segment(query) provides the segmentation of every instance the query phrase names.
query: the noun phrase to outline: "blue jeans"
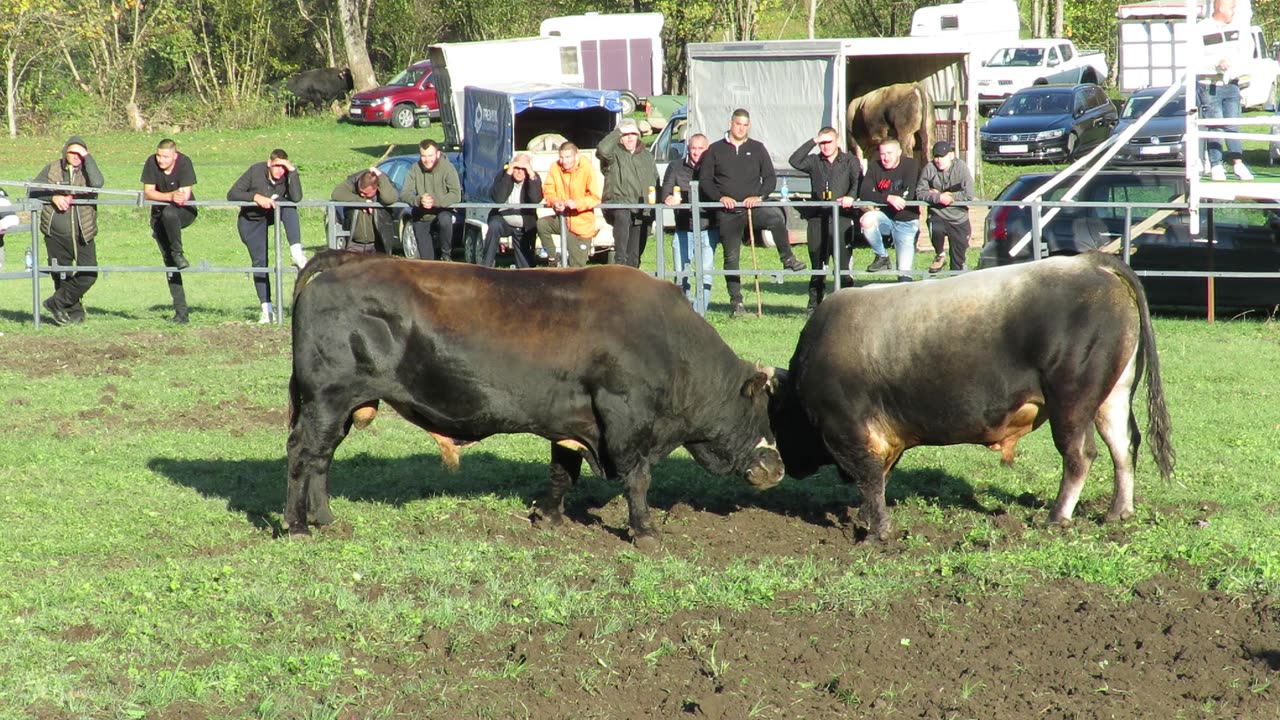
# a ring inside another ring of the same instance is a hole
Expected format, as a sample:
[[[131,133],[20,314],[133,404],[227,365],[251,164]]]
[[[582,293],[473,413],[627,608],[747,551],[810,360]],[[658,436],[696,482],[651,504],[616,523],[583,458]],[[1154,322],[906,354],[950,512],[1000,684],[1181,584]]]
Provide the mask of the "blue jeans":
[[[1197,83],[1197,103],[1202,108],[1201,117],[1211,119],[1240,118],[1242,114],[1240,89],[1237,84],[1216,82],[1211,84]],[[1204,142],[1208,153],[1210,166],[1222,164],[1224,158],[1222,140],[1214,138]],[[1227,147],[1227,158],[1232,161],[1242,158],[1242,141],[1238,139],[1230,139],[1226,141]],[[1239,132],[1238,126],[1228,126],[1214,129],[1229,132]]]
[[[681,279],[681,284],[687,297],[694,306],[699,315],[705,316],[708,307],[712,285],[712,277],[709,273],[713,268],[715,249],[719,242],[719,231],[712,228],[700,231],[701,245],[701,265],[704,291],[701,298],[695,298],[691,288],[690,280],[687,276]],[[692,242],[693,230],[678,230],[673,234],[672,245],[676,272],[683,272],[692,265],[695,258],[695,248]]]
[[[882,236],[891,234],[896,252],[896,269],[900,272],[910,272],[913,267],[916,241],[919,233],[919,218],[908,221],[893,220],[877,208],[864,213],[859,221],[863,237],[877,257],[884,257],[888,254],[882,240]]]

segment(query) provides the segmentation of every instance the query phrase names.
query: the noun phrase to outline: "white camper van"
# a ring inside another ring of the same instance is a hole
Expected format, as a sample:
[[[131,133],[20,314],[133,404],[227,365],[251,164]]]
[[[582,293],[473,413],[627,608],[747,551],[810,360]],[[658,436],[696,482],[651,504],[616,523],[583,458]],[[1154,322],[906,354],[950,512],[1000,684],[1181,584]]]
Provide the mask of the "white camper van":
[[[583,87],[591,89],[615,90],[621,93],[624,115],[634,112],[641,99],[662,93],[664,54],[661,37],[664,21],[662,13],[603,14],[590,12],[582,15],[552,17],[541,22],[539,34],[544,37],[559,37],[564,44],[575,44],[579,47],[582,66]]]
[[[1016,43],[1020,36],[1020,18],[1016,0],[963,0],[959,2],[918,8],[912,16],[910,36],[950,38],[957,42],[965,43],[972,51],[975,64],[987,60],[996,48]]]

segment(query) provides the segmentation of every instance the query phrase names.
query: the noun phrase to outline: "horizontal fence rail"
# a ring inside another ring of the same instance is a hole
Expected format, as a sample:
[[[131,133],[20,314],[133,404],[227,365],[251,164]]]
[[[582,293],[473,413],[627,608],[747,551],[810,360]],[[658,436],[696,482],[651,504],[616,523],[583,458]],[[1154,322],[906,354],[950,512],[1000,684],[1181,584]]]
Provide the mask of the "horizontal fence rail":
[[[326,247],[345,247],[345,233],[337,219],[337,208],[369,209],[370,203],[323,201],[284,202],[277,199],[270,252],[273,262],[266,267],[212,266],[206,260],[181,270],[174,267],[121,265],[65,266],[41,263],[43,248],[36,219],[44,202],[32,199],[11,199],[10,211],[21,216],[30,212],[31,220],[7,231],[5,238],[29,236],[32,266],[21,271],[0,271],[0,280],[26,280],[31,283],[33,325],[41,326],[40,281],[43,274],[85,272],[114,273],[181,273],[186,274],[231,273],[269,274],[273,277],[277,323],[283,323],[288,295],[284,292],[283,277],[298,272],[286,260],[282,225],[279,214],[281,208],[318,209],[326,216]],[[852,267],[852,257],[838,237],[832,244],[834,257],[827,268],[796,271],[752,267],[726,271],[712,267],[704,272],[701,241],[693,241],[693,258],[682,271],[667,263],[667,252],[674,252],[666,238],[671,232],[660,222],[653,222],[652,234],[657,248],[654,277],[678,282],[687,281],[696,300],[706,292],[699,277],[757,277],[781,284],[786,277],[831,276],[837,291],[848,278],[896,275],[927,279],[958,274],[947,270],[932,274],[924,270],[863,272]],[[1119,255],[1128,263],[1132,248],[1133,217],[1135,210],[1188,211],[1187,203],[1045,201],[1038,199],[1027,201],[980,201],[955,202],[954,207],[1018,208],[1030,210],[1031,258],[1038,260],[1044,256],[1042,215],[1056,207],[1124,209]],[[103,196],[127,196],[132,199],[80,198],[73,201],[78,205],[142,207],[166,205],[142,199],[141,191],[101,189],[0,180],[0,184],[47,190],[66,190]],[[451,205],[458,221],[483,237],[485,219],[491,210],[547,210],[547,205],[485,202],[468,202]],[[676,210],[691,211],[691,226],[697,229],[702,215],[722,208],[719,202],[687,201],[673,206],[662,203],[607,203],[596,206],[601,210],[626,209],[652,212],[657,219]],[[831,231],[838,232],[840,210],[862,210],[877,207],[874,203],[856,201],[851,209],[843,208],[839,200],[768,200],[755,205],[761,208],[824,209],[832,213]],[[1279,269],[1238,272],[1203,270],[1138,271],[1139,276],[1212,278],[1273,278],[1280,282]],[[1280,203],[1217,203],[1199,203],[1199,209],[1243,209],[1272,211],[1280,219]],[[257,206],[251,202],[218,201],[188,202],[198,208],[231,209]],[[397,233],[413,208],[403,202],[375,207],[396,212]],[[851,230],[853,246],[864,245],[855,219]],[[565,216],[559,215],[561,239],[567,235]],[[921,212],[920,233],[927,232],[927,213]],[[929,204],[910,200],[908,206],[925,209]],[[560,252],[561,262],[567,261],[568,252]],[[774,238],[774,242],[788,242],[788,238]],[[744,238],[744,242],[755,242],[755,238]],[[689,195],[696,197],[696,185]]]

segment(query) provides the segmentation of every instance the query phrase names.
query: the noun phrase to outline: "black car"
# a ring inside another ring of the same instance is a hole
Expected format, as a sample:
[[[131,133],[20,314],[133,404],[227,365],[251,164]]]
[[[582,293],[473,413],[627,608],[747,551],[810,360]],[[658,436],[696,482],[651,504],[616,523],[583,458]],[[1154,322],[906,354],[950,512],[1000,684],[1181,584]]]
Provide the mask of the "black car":
[[[1137,131],[1135,135],[1117,151],[1111,162],[1120,165],[1175,165],[1181,167],[1185,165],[1185,149],[1184,138],[1186,126],[1185,92],[1179,92]],[[1135,92],[1126,102],[1120,112],[1120,120],[1112,134],[1118,134],[1128,128],[1142,115],[1149,110],[1154,102],[1166,92],[1168,88],[1150,88]]]
[[[1217,308],[1273,308],[1280,303],[1280,215],[1243,203],[1237,206],[1202,211],[1200,236],[1191,236],[1187,211],[1169,208],[1133,207],[1130,215],[1131,265],[1137,271],[1201,271],[1278,273],[1275,278],[1219,278],[1214,282]],[[1060,207],[1058,214],[1042,229],[1042,255],[1070,255],[1103,247],[1118,253],[1126,219],[1125,208],[1117,203],[1175,203],[1185,198],[1187,181],[1182,172],[1166,169],[1107,169],[1100,171],[1082,187],[1073,200],[1108,205]],[[1029,242],[1012,258],[1008,251],[1031,229],[1031,208],[992,207],[985,224],[985,242],[979,262],[979,268],[1029,261],[1034,256]],[[1143,277],[1144,287],[1151,305],[1165,307],[1206,307],[1206,280],[1202,277]],[[1055,176],[1049,172],[1019,176],[998,195],[998,200],[1022,200]],[[1041,197],[1046,202],[1059,201],[1082,175],[1067,178]]]
[[[979,131],[983,160],[991,162],[1070,160],[1078,154],[1104,141],[1118,121],[1118,113],[1102,88],[1093,84],[1072,85],[1042,85],[1018,91],[1009,97]]]

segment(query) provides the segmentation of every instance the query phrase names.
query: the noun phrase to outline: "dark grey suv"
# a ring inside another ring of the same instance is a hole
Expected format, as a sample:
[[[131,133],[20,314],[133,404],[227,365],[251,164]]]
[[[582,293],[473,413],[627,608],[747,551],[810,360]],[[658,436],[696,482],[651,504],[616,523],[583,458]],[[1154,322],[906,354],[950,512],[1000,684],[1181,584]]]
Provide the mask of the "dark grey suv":
[[[1215,284],[1216,305],[1225,308],[1274,308],[1280,300],[1280,215],[1245,204],[1201,212],[1201,236],[1191,236],[1186,210],[1133,207],[1129,220],[1132,249],[1130,264],[1137,271],[1186,271],[1261,272],[1278,273],[1276,278],[1219,278]],[[1111,244],[1118,251],[1126,220],[1125,208],[1117,203],[1173,203],[1186,196],[1186,180],[1181,171],[1158,169],[1116,169],[1099,171],[1076,195],[1074,201],[1107,204],[1096,206],[1071,205],[1063,207],[1042,231],[1043,249],[1049,255],[1074,255]],[[1029,261],[1033,257],[1030,242],[1013,258],[1008,252],[1031,228],[1031,208],[1004,206],[991,208],[985,224],[985,242],[979,261],[979,268]],[[1206,303],[1206,279],[1195,277],[1145,277],[1143,281],[1151,305],[1174,307],[1204,307]],[[1020,176],[1000,193],[997,200],[1022,200],[1053,177],[1052,173],[1037,173]],[[1044,201],[1059,201],[1080,176],[1070,177],[1042,196]]]
[[[1073,85],[1042,85],[1020,90],[1009,97],[979,131],[983,160],[989,162],[1042,161],[1066,161],[1104,141],[1118,121],[1118,112],[1101,87],[1093,84]]]

